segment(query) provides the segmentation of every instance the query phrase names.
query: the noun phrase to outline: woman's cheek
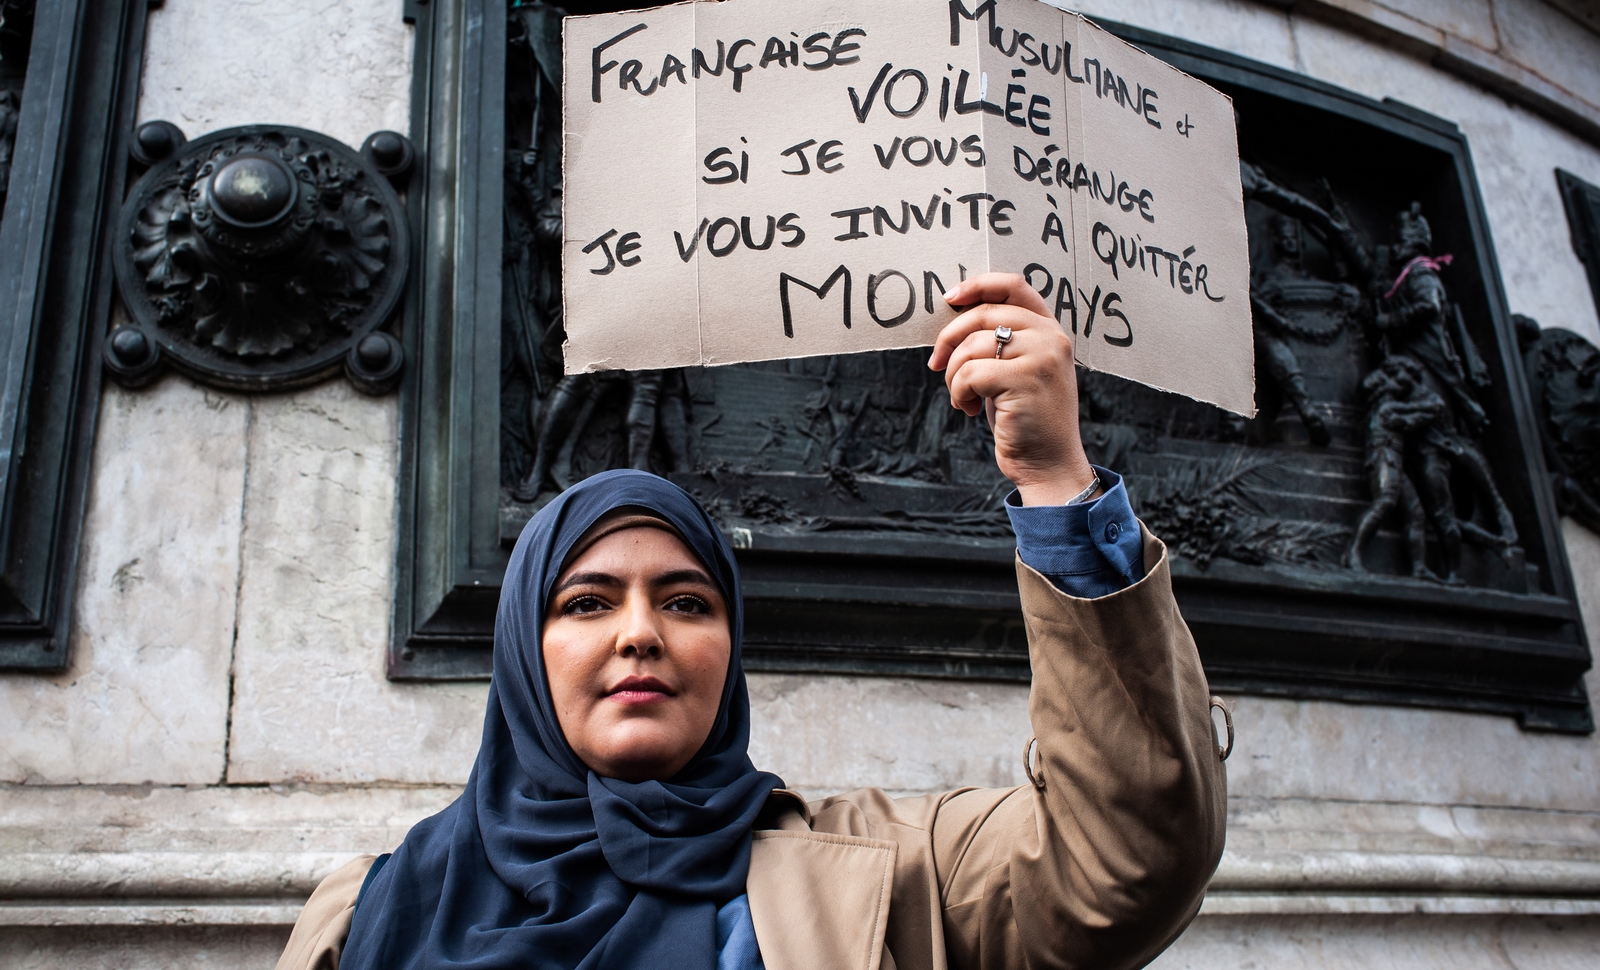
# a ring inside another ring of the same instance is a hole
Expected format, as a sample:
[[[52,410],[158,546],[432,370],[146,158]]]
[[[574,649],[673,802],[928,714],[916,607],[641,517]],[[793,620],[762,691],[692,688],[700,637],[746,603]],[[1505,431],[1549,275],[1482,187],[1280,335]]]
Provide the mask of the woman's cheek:
[[[573,719],[582,715],[581,707],[583,700],[595,694],[594,683],[608,651],[594,643],[596,631],[587,628],[576,630],[571,622],[556,621],[546,626],[543,646],[546,671],[558,717],[565,729],[572,724]]]
[[[731,656],[731,642],[726,635],[711,634],[702,636],[695,652],[695,695],[704,703],[708,702],[712,705],[711,717],[715,717],[715,710],[719,706]]]

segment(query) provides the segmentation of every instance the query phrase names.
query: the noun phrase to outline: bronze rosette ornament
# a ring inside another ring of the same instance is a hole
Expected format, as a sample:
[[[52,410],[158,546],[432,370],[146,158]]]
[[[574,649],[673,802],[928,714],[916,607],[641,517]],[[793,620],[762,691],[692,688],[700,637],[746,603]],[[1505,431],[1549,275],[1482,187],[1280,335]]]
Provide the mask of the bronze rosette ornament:
[[[114,265],[127,320],[113,330],[106,344],[105,361],[112,378],[129,387],[152,382],[168,365],[210,385],[237,390],[282,390],[317,382],[343,368],[356,388],[382,394],[396,385],[404,359],[399,341],[384,329],[403,293],[409,257],[406,211],[390,180],[403,177],[414,159],[410,142],[392,131],[373,134],[359,152],[327,136],[297,128],[257,125],[226,129],[186,143],[180,130],[165,121],[142,124],[134,139],[134,160],[152,166],[134,186],[120,212]]]

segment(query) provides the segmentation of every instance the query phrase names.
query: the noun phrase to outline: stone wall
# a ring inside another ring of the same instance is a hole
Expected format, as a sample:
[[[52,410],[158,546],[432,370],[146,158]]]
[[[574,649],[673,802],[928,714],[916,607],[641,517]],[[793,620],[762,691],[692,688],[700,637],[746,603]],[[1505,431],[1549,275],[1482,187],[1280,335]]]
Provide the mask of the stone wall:
[[[304,897],[320,877],[355,853],[392,849],[410,825],[452,799],[477,748],[484,684],[391,684],[383,675],[395,552],[396,400],[361,396],[340,380],[291,394],[252,397],[212,392],[171,376],[141,392],[108,386],[101,405],[70,670],[55,676],[0,674],[0,901],[0,966],[269,967]],[[1229,847],[1201,919],[1157,965],[1172,968],[1246,965],[1575,967],[1600,947],[1600,740],[1524,733],[1509,719],[1433,711],[1236,697]],[[1469,137],[1512,310],[1600,339],[1594,301],[1569,243],[1552,167],[1600,183],[1600,149],[1570,125],[1439,64],[1427,50],[1327,14],[1328,3],[1290,7],[1230,0],[1091,0],[1082,9],[1291,69],[1376,97],[1391,96],[1461,124]],[[407,127],[411,42],[396,0],[264,5],[246,0],[170,0],[152,12],[140,117],[171,119],[192,136],[230,125],[271,121],[318,129],[356,145],[374,129]],[[813,795],[873,784],[904,793],[1021,782],[1020,752],[1028,731],[1023,687],[898,679],[752,675],[753,758]],[[1533,64],[1575,96],[1592,97],[1600,40],[1579,27],[1543,42],[1535,28],[1560,14],[1532,0],[1463,3],[1397,0],[1360,8],[1372,24],[1390,15],[1437,26],[1509,62]],[[1600,631],[1600,538],[1568,522],[1565,532],[1589,630]]]
[[[1307,19],[1317,19],[1364,36],[1467,79],[1594,139],[1600,136],[1600,69],[1595,32],[1600,30],[1600,9],[1588,0],[1304,0],[1288,0],[1280,5]]]

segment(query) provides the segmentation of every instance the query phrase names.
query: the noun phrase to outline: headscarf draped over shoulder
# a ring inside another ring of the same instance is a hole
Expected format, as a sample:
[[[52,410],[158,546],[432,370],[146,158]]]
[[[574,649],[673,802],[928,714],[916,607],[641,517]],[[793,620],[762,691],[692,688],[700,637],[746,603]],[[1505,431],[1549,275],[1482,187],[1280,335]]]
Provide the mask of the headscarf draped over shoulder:
[[[531,518],[510,557],[497,615],[493,670],[480,749],[464,793],[449,808],[417,824],[361,895],[340,970],[419,968],[550,970],[584,968],[711,970],[716,966],[716,908],[745,892],[753,822],[779,777],[755,770],[747,755],[749,706],[742,662],[742,600],[737,570],[729,545],[703,508],[680,487],[638,470],[597,474],[568,490]],[[541,647],[542,616],[556,578],[575,543],[606,513],[625,507],[643,509],[670,524],[720,585],[730,608],[732,651],[719,712],[704,746],[678,775],[666,782],[629,783],[598,777],[581,762],[563,737],[552,702]]]

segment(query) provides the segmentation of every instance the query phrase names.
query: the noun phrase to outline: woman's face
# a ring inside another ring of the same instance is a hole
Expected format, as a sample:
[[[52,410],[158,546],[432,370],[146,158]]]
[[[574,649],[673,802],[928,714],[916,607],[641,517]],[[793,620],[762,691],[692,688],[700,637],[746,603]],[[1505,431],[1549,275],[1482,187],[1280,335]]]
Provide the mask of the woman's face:
[[[706,740],[718,711],[731,653],[729,609],[720,589],[679,537],[662,528],[632,527],[602,537],[567,566],[555,583],[543,630],[544,659],[559,724],[575,754],[598,775],[632,782],[669,779],[685,766]]]

